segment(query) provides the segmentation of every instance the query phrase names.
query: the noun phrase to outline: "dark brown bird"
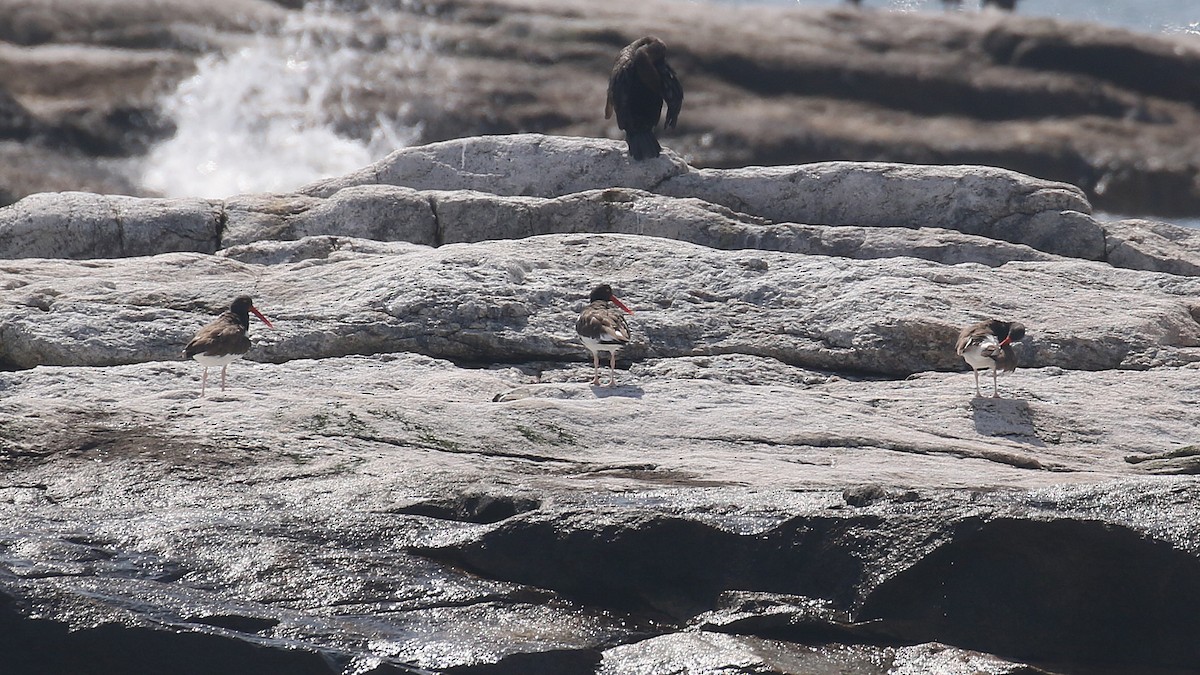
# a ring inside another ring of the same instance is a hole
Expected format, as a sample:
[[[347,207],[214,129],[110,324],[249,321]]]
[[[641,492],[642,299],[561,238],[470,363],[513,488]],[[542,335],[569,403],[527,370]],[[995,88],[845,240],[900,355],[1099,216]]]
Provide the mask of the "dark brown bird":
[[[657,37],[643,37],[622,49],[614,64],[610,78],[605,115],[606,120],[616,113],[618,127],[625,131],[628,151],[635,160],[658,157],[662,150],[654,132],[661,116],[663,102],[668,106],[663,129],[675,128],[685,95],[676,75],[666,61],[666,45]]]
[[[1018,0],[981,0],[981,8],[986,7],[989,5],[994,5],[999,9],[1012,12],[1014,11]]]
[[[983,397],[980,389],[978,370],[990,368],[993,376],[993,398],[999,398],[997,383],[998,371],[1013,372],[1018,364],[1017,357],[1011,345],[1012,342],[1022,340],[1025,336],[1025,327],[1020,322],[1009,322],[993,319],[968,326],[962,329],[956,347],[957,353],[964,358],[974,373],[977,397]]]
[[[600,376],[599,353],[606,350],[610,355],[610,374],[609,387],[615,383],[615,354],[630,341],[630,332],[622,311],[631,315],[634,313],[615,296],[610,285],[602,284],[592,290],[589,297],[589,304],[583,309],[576,325],[577,331],[584,345],[593,354],[594,374],[591,384],[598,385]]]
[[[235,298],[229,309],[198,331],[182,352],[184,358],[193,358],[204,366],[201,397],[205,395],[208,367],[221,365],[221,391],[225,390],[226,373],[227,365],[245,354],[252,346],[247,334],[249,327],[249,316],[251,312],[272,330],[274,325],[253,305],[251,297],[244,295]]]

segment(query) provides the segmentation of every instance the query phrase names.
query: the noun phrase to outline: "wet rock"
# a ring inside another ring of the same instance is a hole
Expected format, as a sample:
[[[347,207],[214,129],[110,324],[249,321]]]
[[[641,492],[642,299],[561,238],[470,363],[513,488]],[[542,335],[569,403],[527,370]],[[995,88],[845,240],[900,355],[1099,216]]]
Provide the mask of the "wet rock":
[[[597,650],[548,650],[529,653],[515,653],[505,657],[494,664],[458,666],[439,671],[448,675],[570,675],[574,674],[583,675],[594,673],[602,658],[602,654]]]
[[[598,673],[602,675],[621,675],[627,673],[663,673],[672,671],[709,675],[734,672],[768,675],[802,672],[841,672],[865,675],[883,675],[886,671],[882,664],[889,661],[889,650],[885,648],[874,649],[868,646],[831,647],[815,647],[778,641],[700,631],[690,631],[670,634],[607,650]]]
[[[491,576],[512,579],[533,576],[569,595],[597,593],[591,601],[620,607],[648,601],[657,611],[687,611],[682,594],[706,606],[715,606],[714,589],[754,589],[827,598],[833,609],[847,610],[855,623],[841,635],[857,630],[904,641],[942,640],[974,649],[1051,662],[1137,663],[1179,668],[1196,657],[1193,649],[1175,636],[1151,635],[1140,618],[1151,613],[1168,617],[1171,626],[1184,618],[1200,587],[1188,580],[1197,564],[1195,553],[1120,523],[1037,517],[1008,517],[1011,506],[989,499],[989,508],[950,517],[952,525],[932,541],[913,538],[927,527],[922,516],[897,510],[833,520],[815,514],[786,521],[776,527],[741,533],[660,519],[639,522],[602,513],[590,527],[572,517],[502,525],[482,536],[477,544],[457,548],[458,563]],[[778,615],[775,605],[742,605],[742,620],[722,626],[727,631],[745,631],[794,642],[815,632],[809,610],[785,614],[787,621],[745,618]],[[578,576],[574,581],[557,572],[516,567],[510,560],[522,546],[535,548]],[[853,542],[877,553],[862,567],[839,559]],[[689,564],[702,549],[723,562],[724,575],[714,575],[711,566],[700,572]],[[617,569],[638,571],[618,578],[582,561],[608,559]],[[669,536],[678,556],[659,551],[650,543]],[[815,626],[828,634],[829,608],[818,608]],[[626,559],[626,546],[643,536],[638,560]],[[576,584],[585,576],[598,584],[587,590]],[[669,561],[675,578],[662,575]]]
[[[911,490],[890,489],[884,486],[876,484],[869,484],[846,488],[843,492],[843,498],[847,505],[854,507],[866,506],[881,500],[890,500],[900,502],[907,502],[919,499],[919,494]]]
[[[904,626],[937,626],[938,639],[976,649],[1015,655],[1021,658],[1104,663],[1153,663],[1168,667],[1182,667],[1200,657],[1200,650],[1150,631],[1141,617],[1152,615],[1171,624],[1187,615],[1192,604],[1200,598],[1200,589],[1186,579],[1197,571],[1195,555],[1116,524],[1072,521],[1016,521],[1002,518],[960,522],[953,540],[906,571],[886,581],[865,599],[859,615],[865,619],[886,616]],[[987,612],[988,632],[976,632],[979,612]],[[936,576],[941,592],[930,596],[926,583]],[[1053,637],[1042,628],[1056,626]],[[1044,595],[1049,588],[1060,589],[1051,596]]]
[[[37,123],[25,107],[20,104],[5,88],[0,87],[0,139],[24,139],[29,137],[37,127]]]
[[[691,624],[703,630],[741,635],[771,636],[776,639],[813,644],[836,642],[856,643],[876,637],[869,625],[853,623],[848,612],[838,608],[828,600],[780,594],[748,591],[727,591],[720,596],[716,608],[693,619]]]
[[[973,675],[980,672],[993,673],[997,675],[1052,675],[1052,673],[1027,664],[1017,663],[998,658],[992,655],[954,648],[940,643],[927,643],[897,648],[893,669],[888,671],[890,675],[919,675],[929,673],[936,673],[950,675]]]
[[[132,627],[110,622],[73,631],[55,620],[31,619],[0,601],[0,644],[8,653],[5,666],[15,672],[32,673],[88,672],[100,675],[115,675],[122,672],[172,672],[197,675],[213,672],[213,668],[233,670],[251,668],[259,672],[287,672],[302,675],[332,675],[338,671],[332,670],[323,654],[307,650],[268,649],[244,640],[218,635],[195,632],[171,632],[144,626]],[[419,672],[396,669],[391,672]]]
[[[398,513],[485,524],[495,523],[539,507],[541,503],[535,498],[507,495],[493,495],[477,493],[463,493],[449,499],[442,499],[420,502],[398,509]]]

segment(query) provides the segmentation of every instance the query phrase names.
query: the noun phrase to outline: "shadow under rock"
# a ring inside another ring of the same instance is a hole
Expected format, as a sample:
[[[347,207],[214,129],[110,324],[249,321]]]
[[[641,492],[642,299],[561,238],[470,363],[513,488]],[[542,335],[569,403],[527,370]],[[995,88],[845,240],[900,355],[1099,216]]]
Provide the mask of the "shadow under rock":
[[[1033,411],[1025,400],[1006,398],[977,398],[971,400],[972,415],[976,431],[984,436],[1000,437],[1020,443],[1041,447],[1045,447],[1045,442],[1040,438],[1033,420]]]

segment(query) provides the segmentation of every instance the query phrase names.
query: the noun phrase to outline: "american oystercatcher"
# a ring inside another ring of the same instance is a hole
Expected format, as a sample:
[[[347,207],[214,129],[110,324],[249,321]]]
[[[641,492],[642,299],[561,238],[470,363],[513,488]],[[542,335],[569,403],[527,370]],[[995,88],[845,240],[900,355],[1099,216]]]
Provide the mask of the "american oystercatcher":
[[[249,327],[249,316],[251,312],[272,330],[274,325],[253,305],[251,297],[243,295],[235,298],[231,304],[229,309],[198,331],[193,339],[187,344],[182,353],[185,358],[193,358],[204,366],[201,397],[205,392],[208,367],[221,366],[221,390],[225,391],[226,369],[228,364],[244,355],[252,346],[247,334]]]
[[[594,374],[592,385],[598,385],[600,376],[599,353],[606,350],[610,355],[610,374],[609,387],[615,383],[615,363],[616,353],[630,341],[630,330],[621,311],[631,315],[634,313],[615,296],[610,285],[603,283],[592,290],[589,297],[589,304],[583,309],[575,327],[584,345],[593,354]]]
[[[983,397],[980,389],[978,370],[990,368],[993,376],[993,398],[999,398],[997,383],[998,371],[1013,372],[1017,365],[1017,357],[1010,343],[1022,340],[1025,336],[1025,327],[1020,322],[1009,322],[993,319],[968,326],[962,329],[956,347],[957,353],[964,358],[974,373],[977,397]]]
[[[636,160],[659,157],[661,147],[653,131],[658,124],[664,101],[668,107],[662,128],[667,129],[675,127],[683,103],[683,91],[675,73],[666,61],[666,45],[657,37],[643,37],[622,49],[615,62],[610,77],[605,114],[607,120],[615,113],[619,129],[625,130],[628,152]]]

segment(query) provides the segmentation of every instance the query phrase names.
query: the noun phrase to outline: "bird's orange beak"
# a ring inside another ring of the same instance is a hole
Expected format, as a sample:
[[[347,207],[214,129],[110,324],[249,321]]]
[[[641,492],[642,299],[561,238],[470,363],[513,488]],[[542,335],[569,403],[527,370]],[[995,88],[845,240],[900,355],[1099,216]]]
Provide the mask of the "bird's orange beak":
[[[629,308],[623,303],[613,294],[610,298],[614,304],[627,313],[633,316],[634,311]]]
[[[1011,342],[1012,341],[1011,336],[1008,336],[998,344],[1000,345],[998,346],[1003,347],[1008,346]]]
[[[274,329],[273,325],[258,309],[252,306],[248,309],[256,316],[266,325],[270,328]]]

